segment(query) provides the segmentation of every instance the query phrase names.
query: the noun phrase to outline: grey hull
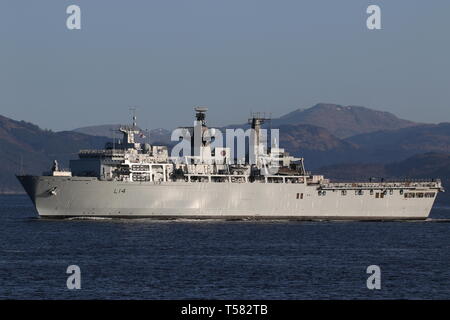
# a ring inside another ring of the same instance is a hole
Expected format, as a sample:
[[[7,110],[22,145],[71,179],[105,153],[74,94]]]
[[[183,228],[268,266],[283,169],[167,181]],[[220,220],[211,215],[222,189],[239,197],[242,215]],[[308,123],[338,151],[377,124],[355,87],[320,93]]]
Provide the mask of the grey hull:
[[[166,218],[213,218],[234,219],[241,218],[264,219],[319,220],[418,220],[427,218],[431,210],[435,198],[417,198],[407,199],[397,190],[382,199],[378,199],[368,193],[357,195],[353,192],[343,195],[339,192],[328,191],[325,197],[318,195],[317,186],[303,184],[271,183],[213,183],[167,182],[158,183],[148,182],[133,182],[101,181],[96,178],[40,176],[17,176],[35,205],[38,214],[43,217],[104,217],[139,218],[143,217]],[[303,194],[301,200],[297,195]]]

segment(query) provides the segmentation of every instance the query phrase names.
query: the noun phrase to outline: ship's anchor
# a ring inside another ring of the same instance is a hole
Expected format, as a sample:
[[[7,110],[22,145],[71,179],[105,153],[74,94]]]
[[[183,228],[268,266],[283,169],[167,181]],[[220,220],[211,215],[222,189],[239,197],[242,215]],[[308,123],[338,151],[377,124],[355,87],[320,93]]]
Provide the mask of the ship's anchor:
[[[51,195],[57,195],[57,187],[55,187],[53,188],[48,190],[48,193]]]

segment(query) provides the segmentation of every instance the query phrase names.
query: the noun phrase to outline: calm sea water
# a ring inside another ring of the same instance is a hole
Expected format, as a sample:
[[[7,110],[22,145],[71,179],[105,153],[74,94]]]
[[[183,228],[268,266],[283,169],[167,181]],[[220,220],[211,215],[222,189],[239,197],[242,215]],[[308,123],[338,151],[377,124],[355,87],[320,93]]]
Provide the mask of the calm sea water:
[[[50,220],[37,218],[31,203],[25,196],[0,196],[0,298],[29,299],[289,299],[375,299],[384,298],[413,299],[450,298],[450,208],[434,208],[430,222],[326,222],[186,220],[158,221],[149,219],[129,220]],[[74,263],[81,268],[81,290],[68,290],[66,268]],[[368,290],[366,268],[370,265],[378,265],[381,269],[381,290]]]

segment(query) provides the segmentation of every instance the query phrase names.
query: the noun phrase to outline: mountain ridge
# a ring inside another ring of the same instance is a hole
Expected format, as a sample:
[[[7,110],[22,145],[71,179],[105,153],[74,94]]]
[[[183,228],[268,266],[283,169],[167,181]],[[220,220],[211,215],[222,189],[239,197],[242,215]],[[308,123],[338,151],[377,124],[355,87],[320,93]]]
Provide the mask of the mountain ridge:
[[[360,106],[345,106],[336,104],[324,103],[319,103],[309,108],[300,108],[273,120],[272,121],[272,126],[277,126],[281,124],[310,124],[325,128],[334,135],[340,138],[347,138],[359,134],[385,130],[397,129],[402,128],[419,125],[419,123],[399,118],[393,114],[388,112],[375,110]]]
[[[356,135],[386,130],[392,130],[421,125],[423,124],[399,118],[393,114],[388,112],[375,110],[361,106],[345,106],[337,104],[325,103],[319,103],[309,108],[300,108],[274,119],[270,120],[270,126],[274,128],[286,125],[308,125],[323,128],[327,130],[333,135],[341,139],[345,139]],[[112,137],[111,132],[112,128],[116,130],[121,125],[115,124],[110,125],[105,125],[91,126],[74,129],[73,131],[94,135]],[[164,135],[170,135],[170,131],[165,129],[160,128],[151,130],[159,138]],[[248,128],[249,124],[238,124],[225,126],[222,128]]]
[[[44,130],[29,122],[13,120],[0,115],[0,160],[2,164],[0,168],[0,192],[8,192],[22,190],[14,174],[23,171],[30,174],[40,174],[51,166],[52,161],[56,159],[60,162],[62,166],[67,166],[69,159],[74,158],[80,149],[94,149],[102,147],[107,140],[106,138],[87,135],[70,131],[54,132],[50,130]]]
[[[120,137],[118,130],[123,125],[119,124],[106,124],[102,125],[98,125],[82,127],[74,129],[71,131],[89,135],[106,137],[112,139]],[[166,129],[160,128],[148,130],[144,130],[138,127],[137,129],[143,132],[146,136],[146,142],[153,144],[158,143],[169,144],[171,132]]]
[[[377,127],[385,127],[389,129],[360,133],[344,138],[338,137],[328,128],[303,122],[293,116],[299,115],[298,109],[279,118],[285,122],[266,123],[265,128],[280,128],[280,146],[295,156],[304,157],[307,170],[315,170],[333,165],[357,162],[368,171],[378,172],[388,164],[404,160],[415,155],[431,152],[442,153],[450,153],[450,123],[423,124],[392,117],[384,112],[370,129]],[[79,149],[99,149],[111,138],[86,134],[90,130],[96,130],[99,126],[79,128],[74,131],[54,132],[50,130],[44,130],[29,122],[15,120],[0,116],[0,160],[4,165],[0,170],[0,192],[20,190],[13,173],[18,171],[21,167],[28,173],[38,174],[49,168],[53,159],[59,160],[64,167],[70,158],[75,158]],[[145,142],[171,145],[170,132],[164,129],[149,130],[150,137],[144,138]],[[311,108],[316,115],[323,114],[324,110],[336,110],[332,113],[328,112],[328,116],[332,118],[335,113],[339,113],[342,106],[329,104],[317,104]],[[355,109],[366,115],[375,114],[371,112],[367,113],[366,107],[349,107],[353,114]],[[102,131],[111,133],[111,126],[116,129],[120,125],[102,125]],[[344,117],[333,124],[345,127]],[[249,124],[242,124],[234,127],[246,128]],[[384,118],[388,119],[385,124],[378,123]],[[370,166],[375,163],[380,167]],[[294,119],[288,119],[290,114]],[[365,120],[360,123],[365,123],[370,120]],[[358,132],[363,128],[356,128]]]

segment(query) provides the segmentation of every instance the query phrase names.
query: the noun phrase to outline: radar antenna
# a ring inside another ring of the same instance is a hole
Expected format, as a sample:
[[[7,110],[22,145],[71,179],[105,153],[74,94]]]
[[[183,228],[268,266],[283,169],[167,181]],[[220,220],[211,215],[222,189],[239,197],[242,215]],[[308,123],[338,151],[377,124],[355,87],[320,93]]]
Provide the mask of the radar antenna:
[[[194,109],[196,113],[196,120],[201,122],[204,127],[206,124],[206,112],[208,111],[208,107],[204,106],[198,106],[194,108]]]

